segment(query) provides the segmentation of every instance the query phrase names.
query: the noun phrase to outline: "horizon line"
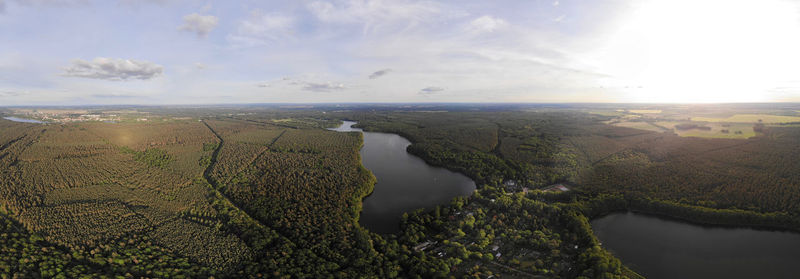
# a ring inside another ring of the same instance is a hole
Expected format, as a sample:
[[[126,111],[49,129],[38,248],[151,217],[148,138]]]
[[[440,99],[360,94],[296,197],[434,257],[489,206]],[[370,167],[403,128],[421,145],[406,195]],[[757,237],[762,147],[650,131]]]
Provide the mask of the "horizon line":
[[[26,105],[12,105],[8,106],[0,105],[0,108],[26,108],[49,107],[187,107],[191,106],[200,107],[229,106],[254,106],[258,105],[265,106],[310,105],[655,105],[745,105],[749,104],[754,105],[783,104],[800,104],[800,101],[768,101],[764,102],[273,102],[261,103],[257,102],[249,103],[216,103],[194,104],[160,104],[156,105],[148,104],[85,104],[63,105],[38,105],[34,104]]]

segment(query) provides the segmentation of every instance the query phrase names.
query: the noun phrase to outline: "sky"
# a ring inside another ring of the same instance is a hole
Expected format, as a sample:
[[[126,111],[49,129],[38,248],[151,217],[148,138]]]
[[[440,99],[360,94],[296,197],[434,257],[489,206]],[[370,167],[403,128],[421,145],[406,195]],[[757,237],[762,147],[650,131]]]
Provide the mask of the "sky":
[[[578,102],[657,102],[661,103],[768,102],[800,102],[800,0],[777,0],[551,0],[502,1],[469,0],[449,1],[360,0],[326,1],[75,0],[0,0],[0,106],[37,105],[296,103],[393,102],[520,102],[543,103]]]

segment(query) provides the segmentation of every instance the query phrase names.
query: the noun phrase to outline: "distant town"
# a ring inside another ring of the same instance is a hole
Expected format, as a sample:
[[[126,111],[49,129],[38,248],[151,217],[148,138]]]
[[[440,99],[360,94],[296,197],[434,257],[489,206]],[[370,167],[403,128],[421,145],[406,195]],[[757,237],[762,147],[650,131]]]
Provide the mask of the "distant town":
[[[13,116],[50,123],[90,122],[93,121],[114,123],[124,121],[149,121],[149,112],[142,112],[135,110],[96,111],[92,111],[84,109],[10,109],[9,114]]]

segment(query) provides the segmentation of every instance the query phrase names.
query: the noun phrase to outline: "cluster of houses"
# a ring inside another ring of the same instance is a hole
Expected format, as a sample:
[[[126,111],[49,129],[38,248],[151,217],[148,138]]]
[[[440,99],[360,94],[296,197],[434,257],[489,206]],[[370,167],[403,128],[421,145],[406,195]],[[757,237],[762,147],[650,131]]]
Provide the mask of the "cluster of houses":
[[[534,189],[529,188],[531,187],[524,186],[520,183],[514,180],[507,180],[502,183],[505,189],[508,193],[521,192],[525,194]],[[565,192],[570,191],[570,187],[563,183],[558,183],[556,184],[550,185],[541,189],[542,191],[547,192]]]

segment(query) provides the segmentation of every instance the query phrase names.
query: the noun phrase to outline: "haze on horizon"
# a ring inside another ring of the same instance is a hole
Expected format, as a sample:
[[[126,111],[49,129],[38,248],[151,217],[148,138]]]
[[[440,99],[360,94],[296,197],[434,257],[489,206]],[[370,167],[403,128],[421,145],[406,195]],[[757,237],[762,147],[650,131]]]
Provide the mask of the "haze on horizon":
[[[800,102],[800,1],[778,0],[748,1],[629,0],[569,1],[418,1],[394,0],[284,1],[119,0],[0,0],[0,106],[33,105],[273,103],[357,102]]]

